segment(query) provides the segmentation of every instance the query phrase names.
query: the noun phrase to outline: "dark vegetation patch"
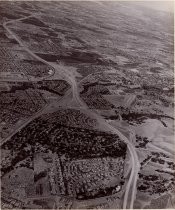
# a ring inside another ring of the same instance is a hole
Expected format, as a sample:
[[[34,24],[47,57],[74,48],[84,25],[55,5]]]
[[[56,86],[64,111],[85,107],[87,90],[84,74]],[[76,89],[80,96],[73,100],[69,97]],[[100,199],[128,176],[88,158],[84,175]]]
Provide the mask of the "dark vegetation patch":
[[[45,32],[45,34],[46,32],[49,37],[55,37],[53,38],[58,37],[58,33],[54,32],[52,29],[48,28],[41,28],[41,30]]]
[[[36,60],[31,60],[23,59],[23,60],[24,63],[28,63],[32,65],[42,65],[44,64],[40,61]]]
[[[49,204],[48,206],[48,201],[47,200],[43,200],[39,199],[41,200],[35,200],[34,199],[33,204],[35,204],[39,206],[43,209],[50,209]]]
[[[93,93],[93,94],[85,96],[82,97],[82,98],[91,110],[92,109],[106,110],[110,110],[115,108],[115,106],[105,99],[101,94]]]
[[[54,31],[60,33],[66,34],[71,31],[68,30],[59,28],[54,28]],[[43,29],[44,29],[44,28],[43,27]]]
[[[33,84],[31,83],[24,82],[19,85],[12,85],[10,89],[10,90],[1,91],[0,94],[0,95],[6,93],[14,93],[19,90],[24,90],[22,91],[29,89],[30,88],[34,88]]]
[[[134,63],[127,63],[123,65],[123,67],[130,68],[134,68],[139,67],[137,66],[141,63],[136,63],[138,62]]]
[[[10,39],[10,41],[9,39],[10,43],[14,44],[18,44],[18,42],[14,39]]]
[[[87,43],[84,41],[79,37],[77,37],[74,35],[70,36],[72,35],[68,35],[67,34],[66,39],[70,40],[74,40],[84,45]],[[87,45],[86,47],[88,47]]]
[[[113,68],[116,68],[117,70],[118,66],[115,62],[115,64],[110,63],[112,64],[108,63],[107,65],[107,63],[103,64],[93,64],[89,63],[87,64],[79,64],[75,67],[77,67],[77,71],[84,77],[87,76],[93,72],[93,73],[107,71],[111,70],[111,66]]]
[[[138,37],[142,37],[143,40],[143,38],[147,39],[151,39],[151,40],[155,39],[160,41],[163,40],[159,37],[150,33],[145,33],[145,30],[144,32],[140,31],[133,30],[135,31],[126,30],[125,33],[129,35],[132,35]]]
[[[175,179],[175,172],[168,171],[157,169],[155,170],[160,173],[164,173],[169,174],[169,175],[174,177]],[[175,183],[174,184],[175,186]]]
[[[103,30],[99,29],[101,28],[96,26],[97,25],[88,26],[85,24],[79,23],[75,21],[70,18],[66,17],[68,18],[64,18],[64,20],[60,18],[61,19],[57,19],[57,23],[61,25],[65,25],[71,29],[73,29],[77,28],[83,30],[87,30],[91,32],[101,34],[106,34],[104,35],[108,34]]]
[[[48,54],[36,53],[36,55],[49,62],[55,62],[59,60],[60,60],[60,56],[58,55],[52,54],[50,53]]]
[[[147,113],[139,113],[131,111],[128,111],[128,109],[125,110],[123,107],[119,107],[119,110],[115,110],[116,115],[107,116],[103,116],[106,118],[104,119],[109,119],[113,120],[118,119],[118,114],[120,113],[123,120],[128,122],[128,123],[132,125],[136,123],[136,124],[140,124],[144,122],[147,119],[156,119],[160,121],[164,126],[164,127],[168,127],[167,126],[163,120],[161,119],[164,118],[168,118],[174,120],[174,118],[170,116],[166,115],[162,115]]]
[[[0,32],[0,38],[3,39],[8,39],[8,38],[4,32]]]
[[[172,181],[171,182],[167,179],[161,178],[160,180],[160,175],[157,180],[156,176],[152,175],[144,176],[146,175],[140,175],[140,178],[142,182],[142,184],[138,185],[137,189],[142,192],[147,192],[151,194],[151,195],[158,194],[160,195],[166,192],[167,192],[172,189],[173,185],[174,185]]]
[[[21,8],[31,10],[32,9],[32,5],[31,7],[28,3],[24,2],[21,2],[20,5]]]
[[[146,148],[146,146],[149,141],[147,137],[144,137],[136,135],[136,142],[139,144],[135,147],[138,148]]]
[[[139,174],[139,178],[143,178],[143,180],[151,181],[155,181],[159,179],[160,178],[156,175],[149,175],[147,176],[140,173]]]
[[[58,34],[52,31],[48,31],[47,33],[49,37],[58,37]]]
[[[158,73],[162,71],[163,69],[160,67],[152,67],[151,66],[150,71],[154,73]]]
[[[46,90],[52,93],[54,93],[58,95],[63,96],[70,86],[65,80],[51,80],[53,81],[47,80],[42,81],[38,82],[36,86],[37,88],[42,90]]]
[[[41,27],[48,27],[46,24],[34,17],[32,17],[22,20],[23,23],[29,24]]]
[[[100,82],[93,82],[95,83],[84,84],[83,87],[84,89],[79,93],[83,95],[84,94],[88,92],[89,88],[99,86],[101,86],[101,88],[98,93],[105,94],[110,94],[110,91],[106,88],[104,87],[108,86],[115,85],[115,83],[108,82],[104,83]]]
[[[140,124],[144,122],[144,120],[149,119],[147,118],[151,119],[155,119],[159,120],[165,127],[165,125],[162,120],[162,118],[168,118],[173,120],[174,118],[170,116],[166,115],[162,115],[147,113],[138,113],[130,111],[126,111],[126,112],[121,114],[123,120],[124,120],[130,123],[130,124],[134,123],[132,122]],[[117,110],[116,113],[117,114],[118,114]]]
[[[47,176],[47,171],[45,170],[46,171],[41,171],[41,172],[37,174],[35,172],[34,177],[34,182],[36,182],[41,179]]]
[[[175,118],[166,115],[162,115],[152,114],[142,113],[130,112],[128,113],[123,113],[122,116],[123,119],[130,122],[131,120],[131,123],[134,119],[135,120],[139,123],[142,123],[145,119],[149,118],[154,119],[161,120],[161,118],[168,118],[173,120]]]
[[[107,156],[116,158],[119,157],[125,157],[127,146],[123,141],[121,141],[117,135],[99,131],[72,127],[70,126],[60,125],[57,121],[50,119],[44,120],[41,118],[37,118],[16,134],[10,140],[3,144],[2,149],[7,149],[13,152],[13,156],[11,160],[11,164],[2,166],[2,175],[14,169],[15,165],[19,162],[27,158],[37,152],[38,148],[36,145],[37,143],[46,149],[56,153],[60,156],[65,155],[71,159],[82,159],[100,157],[107,157]],[[25,148],[30,145],[31,147],[30,151]]]
[[[82,187],[82,192],[81,190],[78,194],[77,192],[76,199],[79,200],[83,200],[94,199],[102,197],[109,196],[115,193],[116,189],[116,188],[118,185],[117,186],[107,187],[104,189],[100,189],[92,191],[87,192],[87,190]]]
[[[45,90],[58,95],[61,96],[63,96],[64,95],[66,91],[70,86],[65,80],[51,80],[53,81],[48,80],[44,80],[35,83],[25,82],[21,82],[20,84],[16,85],[12,85],[10,90],[1,91],[0,93],[0,97],[2,94],[11,93],[15,93],[17,91],[22,90],[24,91],[28,89],[35,89]]]
[[[19,15],[15,15],[10,13],[9,11],[9,13],[4,11],[5,12],[1,12],[3,11],[3,7],[2,10],[0,7],[0,18],[4,19],[2,18],[12,19],[16,19],[20,17]]]
[[[101,58],[98,54],[94,53],[79,51],[72,51],[64,55],[60,54],[60,55],[51,54],[47,54],[37,53],[36,54],[43,59],[49,62],[56,62],[57,60],[65,62],[67,64],[79,64],[83,63],[98,64],[104,64],[107,62]]]

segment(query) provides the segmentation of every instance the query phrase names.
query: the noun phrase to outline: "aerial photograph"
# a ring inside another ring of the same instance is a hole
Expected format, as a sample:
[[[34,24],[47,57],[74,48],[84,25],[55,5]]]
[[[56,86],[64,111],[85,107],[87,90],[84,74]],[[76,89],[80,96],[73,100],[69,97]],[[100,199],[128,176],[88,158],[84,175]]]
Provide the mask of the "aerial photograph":
[[[175,164],[174,115],[174,22],[173,1],[79,1],[0,1],[0,132],[1,156],[0,160],[1,172],[1,209],[175,209]]]

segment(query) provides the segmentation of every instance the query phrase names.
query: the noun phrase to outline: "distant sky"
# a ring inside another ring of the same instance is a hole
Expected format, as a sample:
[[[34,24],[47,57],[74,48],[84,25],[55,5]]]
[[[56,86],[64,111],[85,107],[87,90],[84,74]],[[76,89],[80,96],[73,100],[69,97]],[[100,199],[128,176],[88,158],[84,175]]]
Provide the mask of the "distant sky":
[[[143,0],[145,1],[137,1],[137,4],[139,4],[143,6],[151,8],[156,10],[170,12],[174,12],[174,1],[162,1],[164,0],[160,1],[152,1],[146,0],[148,1]]]
[[[117,1],[121,2],[119,1],[128,2],[126,1],[131,2],[135,2],[135,3],[144,7],[146,7],[161,11],[170,12],[174,13],[174,0],[86,0],[89,1],[93,1],[97,2],[102,1]],[[78,1],[82,1],[84,0],[80,0]]]
[[[123,1],[128,2],[126,1],[130,2],[134,1],[137,2],[138,5],[140,5],[151,8],[157,10],[161,11],[172,12],[173,14],[174,10],[174,0],[86,0],[89,1],[93,1],[97,2],[102,1]],[[83,0],[72,0],[75,1],[85,1]],[[65,1],[73,1],[71,0],[62,0]],[[8,0],[11,1],[17,1],[15,0]],[[44,0],[42,1],[46,1],[48,0]],[[61,0],[57,0],[55,1],[59,1]],[[22,0],[25,1],[27,0]],[[52,1],[54,0],[49,0]],[[29,0],[31,1],[33,0]],[[0,0],[1,1],[3,0]]]

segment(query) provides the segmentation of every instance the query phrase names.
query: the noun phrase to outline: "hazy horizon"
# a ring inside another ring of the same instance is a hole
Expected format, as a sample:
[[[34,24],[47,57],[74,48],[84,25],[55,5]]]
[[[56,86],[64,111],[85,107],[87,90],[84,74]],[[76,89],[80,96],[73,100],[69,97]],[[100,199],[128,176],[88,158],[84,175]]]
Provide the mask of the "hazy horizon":
[[[172,12],[173,14],[174,10],[174,1],[138,1],[137,4],[142,6],[151,8],[155,10],[163,11],[168,12]]]

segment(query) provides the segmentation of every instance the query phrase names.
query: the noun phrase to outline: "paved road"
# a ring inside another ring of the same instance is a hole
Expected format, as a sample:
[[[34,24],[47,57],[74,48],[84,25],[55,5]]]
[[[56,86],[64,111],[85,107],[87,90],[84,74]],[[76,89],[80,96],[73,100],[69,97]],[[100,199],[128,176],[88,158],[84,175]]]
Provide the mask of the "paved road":
[[[12,24],[14,22],[24,20],[28,18],[32,17],[35,15],[31,15],[26,17],[25,17],[14,20],[8,21],[3,23],[3,26],[6,30],[18,43],[23,49],[25,51],[31,55],[33,57],[39,61],[51,67],[53,68],[51,69],[55,69],[52,65],[52,64],[48,62],[41,58],[31,51],[28,47],[24,45],[22,41],[21,42],[20,38],[18,38],[16,34],[15,34],[9,29],[7,25],[10,24]],[[35,80],[35,81],[39,81],[45,79],[54,75],[56,73],[54,72],[53,71],[51,75],[50,73],[50,75],[43,78],[44,77],[37,79],[39,80]]]
[[[104,119],[95,112],[93,110],[89,110],[85,104],[80,98],[78,90],[77,84],[74,79],[74,77],[72,77],[73,91],[73,95],[76,102],[79,103],[80,107],[86,109],[86,112],[89,112],[90,115],[93,115],[96,120],[105,127],[111,131],[116,134],[127,144],[131,157],[131,161],[132,165],[131,174],[128,182],[126,188],[123,205],[123,209],[125,209],[129,207],[131,209],[133,209],[133,206],[136,194],[136,186],[138,177],[138,173],[140,169],[140,165],[139,161],[135,147],[132,143],[133,142],[133,138],[135,138],[135,133],[130,128],[130,139],[128,139],[117,129],[111,125],[107,123]],[[130,205],[128,201],[128,196],[130,194],[131,196],[130,201]],[[130,193],[131,190],[131,195]]]
[[[70,72],[65,69],[64,70],[64,74],[68,82],[71,84],[72,88],[73,98],[75,102],[76,102],[78,106],[86,110],[89,114],[94,116],[98,122],[112,132],[118,135],[122,141],[123,140],[127,145],[131,156],[131,161],[132,167],[130,176],[127,184],[123,203],[123,207],[124,209],[128,208],[132,209],[133,208],[133,204],[136,192],[136,185],[138,174],[140,167],[140,166],[137,154],[135,148],[132,143],[132,139],[128,139],[116,128],[109,124],[100,116],[92,110],[88,109],[86,104],[80,99],[78,88],[74,75]],[[30,17],[32,17],[32,15],[30,15],[30,16],[10,21],[4,23],[3,26],[8,32],[11,36],[15,37],[14,38],[24,50],[36,59],[51,67],[56,70],[60,70],[58,66],[58,65],[48,62],[38,56],[25,46],[19,38],[9,29],[7,25],[16,21],[18,21],[26,19]],[[45,107],[33,116],[14,133],[9,137],[5,139],[2,143],[3,143],[9,139],[22,128],[26,126],[32,120],[40,115],[44,109],[46,109],[48,105]],[[128,198],[131,191],[131,197],[129,200]],[[129,203],[130,200],[130,205]]]
[[[30,17],[33,17],[33,15],[31,15],[26,17],[25,17],[14,20],[8,21],[3,23],[3,26],[7,31],[19,44],[23,49],[25,51],[35,58],[36,59],[40,61],[49,66],[50,66],[55,70],[52,75],[45,77],[45,79],[54,75],[55,71],[58,70],[58,71],[60,70],[58,66],[52,63],[50,63],[46,61],[38,56],[25,46],[19,38],[9,29],[7,25],[17,21],[20,21],[26,19]],[[11,134],[6,138],[1,141],[0,144],[1,145],[7,141],[20,130],[37,117],[41,115],[44,110],[50,106],[50,104],[47,104],[46,106],[41,109],[41,110],[36,113],[30,118]],[[62,72],[65,76],[70,84],[73,88],[72,88],[73,93],[76,92],[76,88],[75,81],[70,77],[72,76],[70,72],[66,71],[68,72]],[[37,80],[38,81],[43,80],[43,78],[41,78]],[[78,95],[74,94],[75,98],[77,98],[77,96]],[[36,82],[36,80],[34,81]]]
[[[41,109],[29,118],[18,127],[18,129],[17,129],[13,132],[7,137],[6,138],[1,140],[0,145],[1,146],[11,138],[23,128],[36,118],[40,116],[45,109],[49,107],[49,104],[46,105]]]
[[[103,118],[95,113],[93,113],[94,117],[97,119],[99,123],[103,124],[103,126],[109,129],[112,133],[117,134],[120,138],[122,140],[127,144],[129,152],[130,152],[131,158],[131,162],[132,166],[131,173],[126,187],[125,196],[124,194],[123,209],[124,209],[128,208],[133,209],[133,205],[135,197],[136,191],[136,186],[138,175],[138,173],[140,169],[140,165],[139,161],[135,148],[131,142],[132,142],[132,139],[128,139],[117,129],[111,125],[106,122]],[[130,201],[130,205],[128,199],[129,195],[131,195]],[[92,115],[92,111],[90,111],[91,116]],[[129,192],[132,191],[132,194]]]

